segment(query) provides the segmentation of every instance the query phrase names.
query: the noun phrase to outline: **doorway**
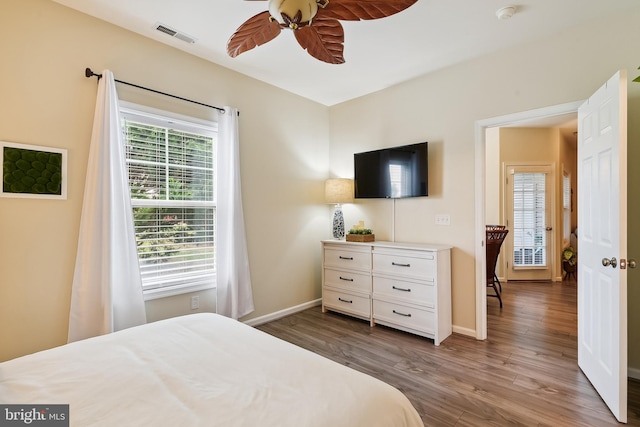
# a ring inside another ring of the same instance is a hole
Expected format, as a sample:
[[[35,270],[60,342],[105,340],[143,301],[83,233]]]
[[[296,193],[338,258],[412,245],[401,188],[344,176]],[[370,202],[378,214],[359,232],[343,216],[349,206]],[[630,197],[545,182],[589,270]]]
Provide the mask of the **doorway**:
[[[476,339],[487,339],[487,295],[484,281],[486,265],[484,242],[485,236],[485,225],[492,223],[501,218],[489,218],[487,214],[486,163],[486,152],[492,148],[487,146],[487,130],[504,127],[543,126],[545,122],[547,127],[555,126],[563,121],[567,121],[576,116],[578,108],[583,102],[575,102],[488,119],[476,122],[476,186],[475,190],[476,196],[476,234],[475,238],[476,244]],[[553,278],[561,277],[560,268],[556,266]]]
[[[578,109],[579,128],[578,141],[579,146],[577,159],[579,188],[578,201],[581,227],[586,229],[578,234],[582,253],[578,288],[578,342],[577,361],[581,369],[618,420],[625,423],[627,419],[627,272],[627,203],[627,80],[625,70],[620,70],[600,87]],[[485,143],[480,133],[476,153],[485,151]],[[476,211],[476,227],[483,216],[483,212]],[[486,335],[486,324],[480,324],[482,329],[477,335]],[[620,257],[620,269],[616,271],[617,263],[616,257]],[[476,202],[476,207],[482,207],[484,200]],[[478,173],[483,172],[482,165],[478,162]],[[480,236],[482,227],[477,227],[476,233]],[[486,188],[480,187],[479,196]],[[479,129],[487,129],[480,124]]]
[[[508,230],[496,268],[496,275],[500,282],[517,281],[562,281],[563,273],[561,254],[569,242],[562,238],[571,234],[577,220],[577,216],[564,218],[564,174],[577,176],[577,115],[573,113],[553,117],[508,123],[499,127],[494,127],[486,129],[485,198],[485,218],[488,224],[505,226]],[[575,183],[568,182],[570,188],[576,188]]]

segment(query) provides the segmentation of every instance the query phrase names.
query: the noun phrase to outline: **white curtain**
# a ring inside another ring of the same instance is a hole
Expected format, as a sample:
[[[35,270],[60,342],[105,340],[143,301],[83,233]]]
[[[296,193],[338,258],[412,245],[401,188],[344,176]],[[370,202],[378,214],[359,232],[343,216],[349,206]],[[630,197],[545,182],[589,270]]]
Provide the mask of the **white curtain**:
[[[225,107],[218,123],[218,156],[217,205],[216,209],[217,225],[216,229],[217,247],[217,313],[236,319],[252,312],[254,308],[248,258],[241,191],[239,155],[238,116],[237,109]]]
[[[87,170],[80,228],[72,291],[68,338],[70,342],[108,333],[146,323],[146,318],[133,224],[133,219],[120,122],[118,100],[113,74],[105,69],[99,83]]]

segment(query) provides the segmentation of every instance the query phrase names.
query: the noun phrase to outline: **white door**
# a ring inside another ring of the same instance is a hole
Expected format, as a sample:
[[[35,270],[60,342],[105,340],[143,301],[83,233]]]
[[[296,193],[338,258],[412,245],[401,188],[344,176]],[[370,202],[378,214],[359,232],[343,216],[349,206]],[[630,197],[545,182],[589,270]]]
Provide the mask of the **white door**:
[[[552,165],[523,165],[505,164],[506,215],[509,232],[506,239],[504,254],[506,258],[506,277],[508,281],[515,280],[551,280],[552,274],[552,260],[551,244],[553,240],[552,228],[553,196],[553,188],[554,178]]]
[[[618,420],[624,423],[627,419],[627,286],[626,259],[627,239],[627,84],[626,71],[620,71],[615,75],[579,108],[578,115],[578,348],[578,364]]]

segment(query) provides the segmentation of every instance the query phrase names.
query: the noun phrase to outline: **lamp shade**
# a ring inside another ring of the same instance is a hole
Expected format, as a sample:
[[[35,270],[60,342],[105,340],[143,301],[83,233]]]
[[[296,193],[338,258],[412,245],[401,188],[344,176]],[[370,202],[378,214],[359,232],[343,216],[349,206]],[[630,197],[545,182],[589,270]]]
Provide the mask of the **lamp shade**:
[[[325,185],[325,199],[326,203],[337,204],[352,203],[354,199],[354,185],[352,179],[336,178],[326,180]]]

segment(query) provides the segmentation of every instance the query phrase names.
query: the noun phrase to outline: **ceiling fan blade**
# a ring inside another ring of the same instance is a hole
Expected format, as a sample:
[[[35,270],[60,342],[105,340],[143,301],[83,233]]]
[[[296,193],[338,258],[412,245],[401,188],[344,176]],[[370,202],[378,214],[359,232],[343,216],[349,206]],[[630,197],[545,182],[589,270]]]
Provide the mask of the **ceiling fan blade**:
[[[294,33],[297,40],[301,47],[306,50],[310,55],[319,60],[332,64],[341,64],[345,62],[343,55],[344,47],[344,31],[342,26],[338,20],[334,19],[329,19],[316,16],[311,25],[295,30]]]
[[[369,20],[383,18],[402,11],[414,4],[418,0],[330,0],[326,7],[318,9],[318,16],[342,20]]]
[[[227,51],[230,57],[235,57],[246,51],[250,50],[257,46],[264,44],[272,40],[281,33],[281,26],[275,21],[270,20],[270,13],[266,11],[253,16],[243,23],[234,33],[230,38],[227,44]]]

